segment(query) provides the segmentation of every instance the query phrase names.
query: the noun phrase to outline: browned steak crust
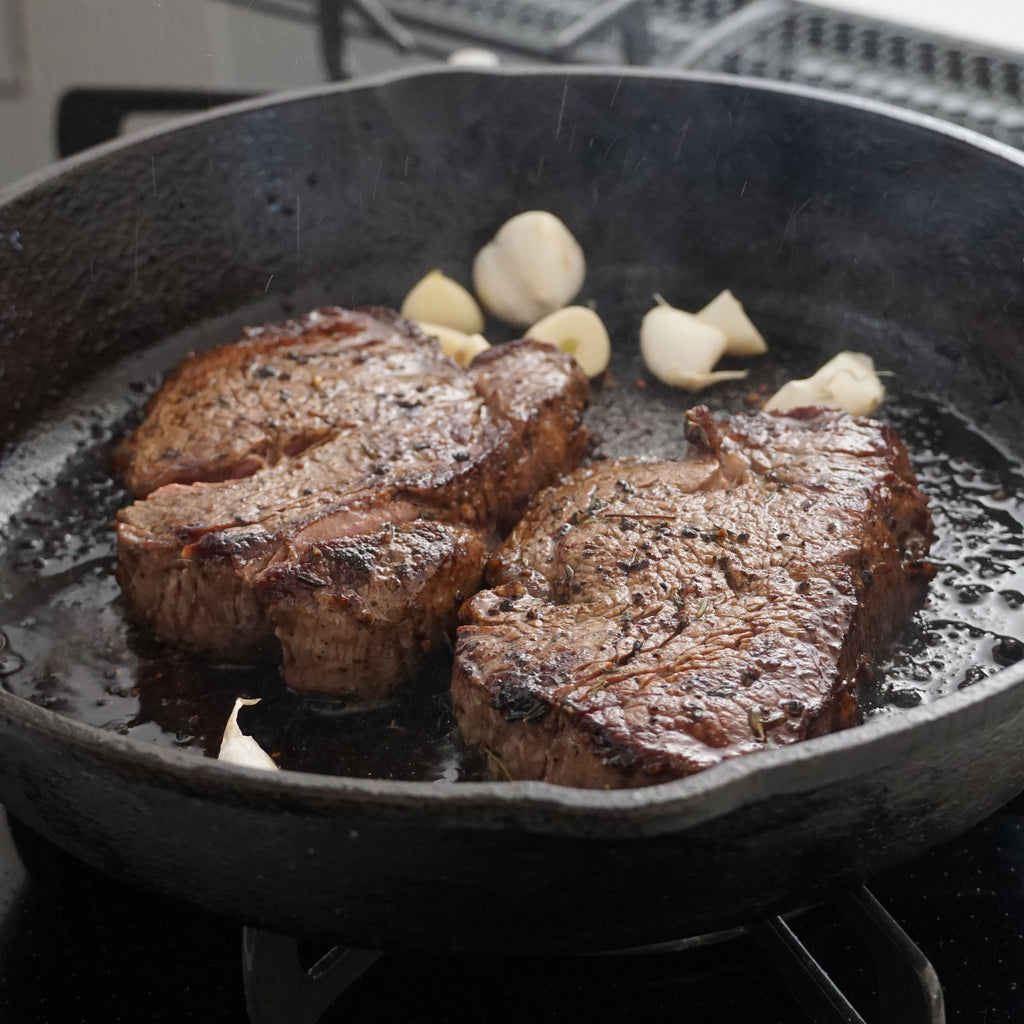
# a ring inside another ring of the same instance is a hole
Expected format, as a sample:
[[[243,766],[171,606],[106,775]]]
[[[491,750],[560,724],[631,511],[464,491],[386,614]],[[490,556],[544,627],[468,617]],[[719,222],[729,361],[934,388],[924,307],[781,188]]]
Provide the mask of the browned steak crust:
[[[580,419],[589,393],[586,378],[571,359],[547,346],[525,341],[490,350],[465,371],[441,354],[436,343],[389,311],[325,309],[287,325],[248,332],[240,343],[193,356],[173,373],[151,403],[146,420],[118,454],[132,490],[149,496],[118,513],[118,579],[132,609],[161,635],[215,659],[248,660],[282,646],[285,679],[298,690],[378,696],[411,672],[419,658],[453,626],[457,604],[478,586],[487,552],[498,535],[510,527],[534,493],[580,463],[587,441]]]
[[[853,724],[857,677],[912,610],[933,570],[925,560],[932,535],[930,517],[901,442],[889,427],[842,414],[804,409],[787,418],[761,414],[714,423],[706,408],[687,413],[694,454],[681,462],[617,459],[585,468],[540,495],[488,566],[489,589],[466,602],[458,635],[452,694],[459,723],[468,741],[486,746],[511,777],[583,786],[634,786],[685,776],[729,758]]]
[[[190,356],[169,374],[148,407],[145,421],[118,448],[114,463],[132,494],[142,497],[164,484],[243,478],[324,440],[366,423],[378,410],[394,418],[401,415],[399,401],[382,403],[377,391],[394,392],[404,383],[411,392],[421,383],[420,374],[459,378],[441,363],[429,339],[398,327],[398,316],[386,310],[350,312],[324,308],[295,321],[246,329],[239,341]]]

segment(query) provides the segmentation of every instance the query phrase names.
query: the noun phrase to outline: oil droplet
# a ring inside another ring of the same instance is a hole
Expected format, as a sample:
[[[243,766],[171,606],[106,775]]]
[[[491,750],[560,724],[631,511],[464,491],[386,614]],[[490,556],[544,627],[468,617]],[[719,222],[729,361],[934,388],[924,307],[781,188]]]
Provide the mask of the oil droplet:
[[[18,654],[8,649],[0,650],[0,678],[4,678],[13,675],[24,667],[24,661]]]
[[[994,660],[1002,666],[1008,666],[1017,663],[1024,655],[1024,644],[1021,640],[1007,636],[1003,636],[993,646],[992,652]]]

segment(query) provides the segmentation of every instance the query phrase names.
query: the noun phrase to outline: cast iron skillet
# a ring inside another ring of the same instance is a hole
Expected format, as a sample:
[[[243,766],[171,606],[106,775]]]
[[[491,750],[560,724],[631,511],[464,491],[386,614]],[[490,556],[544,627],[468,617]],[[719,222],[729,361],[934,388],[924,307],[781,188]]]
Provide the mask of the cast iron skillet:
[[[0,429],[13,454],[4,465],[3,515],[30,494],[51,453],[33,446],[33,432],[83,378],[106,373],[120,357],[211,317],[241,323],[285,298],[298,311],[322,303],[395,302],[426,269],[438,265],[465,279],[472,254],[505,218],[527,207],[549,208],[573,225],[589,256],[588,295],[600,296],[613,332],[629,339],[654,290],[704,301],[725,285],[740,294],[768,333],[811,349],[857,347],[967,412],[997,443],[1018,454],[1024,315],[1024,156],[937,122],[804,90],[708,76],[558,70],[529,73],[440,72],[397,77],[242,105],[58,166],[6,195],[0,206]],[[364,947],[495,951],[599,949],[678,938],[787,908],[871,875],[977,823],[1024,785],[1024,669],[1015,666],[950,697],[861,728],[729,763],[690,779],[627,793],[580,791],[534,783],[405,783],[243,770],[99,731],[0,692],[0,800],[44,836],[106,871],[281,932],[334,937]],[[621,352],[614,368],[621,382],[638,372],[634,357]]]

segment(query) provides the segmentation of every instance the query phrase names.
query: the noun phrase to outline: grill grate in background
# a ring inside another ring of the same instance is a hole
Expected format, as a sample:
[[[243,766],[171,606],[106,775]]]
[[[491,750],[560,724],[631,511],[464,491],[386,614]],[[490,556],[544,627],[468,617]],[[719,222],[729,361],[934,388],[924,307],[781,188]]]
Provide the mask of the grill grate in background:
[[[425,49],[446,48],[444,36],[452,36],[458,46],[472,41],[507,49],[517,53],[534,51],[540,58],[546,53],[554,36],[569,27],[593,9],[592,0],[524,0],[390,0],[385,6],[399,20],[413,29],[428,32]],[[622,59],[615,28],[609,28],[573,54],[573,59],[610,63]],[[435,33],[442,37],[439,41],[434,39]]]
[[[794,0],[649,0],[644,5],[652,66],[713,70],[819,86],[877,99],[950,120],[1024,149],[1024,55]],[[423,49],[442,54],[473,42],[542,60],[550,58],[552,38],[594,12],[595,0],[386,0],[387,9],[416,33]],[[623,57],[622,27],[613,22],[572,49],[567,57],[577,63],[622,63]]]
[[[440,53],[474,42],[519,54],[532,52],[541,59],[550,49],[553,36],[593,13],[600,5],[593,0],[387,0],[384,5],[389,12],[416,33],[425,50]],[[645,7],[653,66],[671,66],[684,51],[715,25],[746,4],[747,0],[646,0]],[[576,47],[570,55],[573,62],[606,64],[622,62],[623,46],[620,29],[614,22]],[[353,31],[360,32],[361,25],[353,21]]]
[[[764,2],[750,5],[734,32],[723,21],[719,36],[681,62],[688,66],[820,86],[881,100],[952,121],[1024,149],[1024,55],[808,4]]]

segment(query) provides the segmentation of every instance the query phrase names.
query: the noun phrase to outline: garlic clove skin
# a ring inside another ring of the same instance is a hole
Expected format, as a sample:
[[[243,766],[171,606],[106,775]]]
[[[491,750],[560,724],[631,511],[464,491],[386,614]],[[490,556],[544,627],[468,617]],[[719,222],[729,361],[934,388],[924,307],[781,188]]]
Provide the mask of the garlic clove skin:
[[[765,403],[764,410],[770,412],[788,412],[800,407],[816,407],[842,410],[854,415],[870,415],[880,406],[885,394],[885,389],[875,371],[872,357],[862,353],[843,351],[827,362],[809,378],[788,382]]]
[[[417,326],[426,334],[437,339],[443,354],[454,360],[461,367],[466,368],[479,353],[491,347],[488,341],[479,333],[467,334],[463,332],[443,325],[418,320]]]
[[[484,246],[476,256],[473,267],[474,289],[481,302],[494,315],[510,323],[521,326],[530,324],[568,304],[580,292],[586,273],[586,265],[582,248],[564,223],[548,211],[535,211],[520,213],[502,225],[491,242]]]
[[[646,313],[640,327],[641,352],[647,369],[663,383],[692,390],[697,382],[705,379],[726,348],[726,337],[720,329],[697,319],[694,315],[664,304],[659,304]]]
[[[743,379],[747,377],[749,370],[727,370],[677,375],[675,386],[688,390],[696,391],[715,383],[726,381]]]
[[[401,315],[407,319],[428,322],[452,328],[469,335],[482,333],[484,326],[484,316],[478,304],[470,292],[457,282],[435,269],[423,277],[407,294],[401,306]]]
[[[748,356],[764,354],[769,350],[764,338],[748,317],[742,305],[727,288],[694,315],[700,320],[717,327],[725,334],[727,343],[725,354],[731,356]]]
[[[590,379],[606,371],[610,360],[611,346],[608,333],[599,316],[590,308],[579,305],[564,307],[548,315],[527,329],[524,336],[548,343],[573,356]]]
[[[237,721],[238,715],[242,707],[259,703],[259,699],[237,698],[224,730],[218,755],[219,760],[242,766],[278,771],[279,767],[273,760],[259,745],[253,737],[242,733]]]

